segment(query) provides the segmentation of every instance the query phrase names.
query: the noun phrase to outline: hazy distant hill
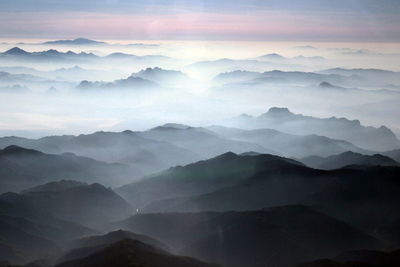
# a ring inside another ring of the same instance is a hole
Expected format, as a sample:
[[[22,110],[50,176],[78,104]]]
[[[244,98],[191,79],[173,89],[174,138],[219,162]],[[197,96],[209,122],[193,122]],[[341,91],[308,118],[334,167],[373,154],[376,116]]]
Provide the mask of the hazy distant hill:
[[[28,52],[24,50],[17,47],[8,50],[0,54],[0,58],[6,62],[10,61],[10,62],[14,61],[23,62],[43,62],[47,61],[49,62],[54,61],[58,62],[67,61],[73,61],[94,60],[98,58],[98,57],[92,53],[88,53],[84,52],[77,53],[70,51],[66,52],[62,52],[52,49],[46,51],[36,52]]]
[[[129,78],[124,79],[116,80],[112,82],[92,82],[85,80],[80,82],[78,86],[77,87],[78,89],[87,90],[101,89],[108,90],[112,89],[117,90],[115,89],[135,90],[139,91],[145,89],[143,90],[153,89],[159,87],[159,85],[151,81],[138,77],[132,76],[127,77]]]
[[[350,77],[360,77],[370,83],[370,86],[381,84],[391,84],[396,85],[400,84],[400,72],[395,72],[387,70],[375,69],[352,69],[336,68],[332,68],[334,69],[329,69],[321,71],[320,73],[329,74],[333,74],[342,75]]]
[[[216,265],[208,264],[188,257],[178,256],[169,253],[161,249],[149,245],[136,240],[127,239],[115,243],[99,251],[84,258],[62,263],[55,266],[58,267],[83,267],[88,266],[107,267],[112,266],[116,267],[137,266],[168,267],[172,266],[177,267],[211,267]]]
[[[251,151],[263,153],[280,154],[278,152],[251,141],[240,141],[227,139],[205,128],[199,127],[194,127],[179,125],[166,124],[166,125],[156,127],[149,130],[138,133],[143,137],[155,140],[167,142],[194,152],[199,155],[205,158],[213,157],[230,151],[236,153],[241,153]]]
[[[368,151],[361,149],[346,141],[332,139],[324,136],[312,135],[298,135],[285,133],[271,129],[267,129],[245,130],[236,128],[232,128],[220,126],[212,126],[206,128],[222,136],[233,140],[249,142],[261,145],[261,146],[274,151],[279,151],[279,153],[289,157],[294,157],[299,158],[312,155],[327,156],[351,150],[351,151],[368,153]],[[248,151],[252,151],[249,148]]]
[[[108,185],[119,185],[135,179],[140,174],[134,170],[125,165],[119,164],[111,164],[94,160],[86,157],[81,157],[71,154],[56,155],[43,153],[36,150],[28,149],[12,145],[0,150],[0,183],[1,187],[0,192],[12,191],[17,192],[42,183],[64,179],[73,179],[86,182],[102,182]]]
[[[0,200],[10,201],[12,203],[25,203],[26,206],[52,214],[60,219],[74,222],[85,225],[94,226],[105,222],[109,222],[129,216],[133,211],[130,205],[122,198],[110,189],[103,186],[97,183],[91,185],[75,182],[66,183],[65,181],[61,181],[59,185],[52,183],[27,190],[20,194],[11,195],[7,194],[0,195]]]
[[[220,263],[224,266],[289,266],[312,259],[335,254],[350,249],[373,248],[377,246],[377,240],[342,222],[303,206],[287,206],[255,211],[217,213],[213,212],[195,213],[176,213],[142,214],[136,215],[124,221],[114,224],[114,227],[120,227],[155,237],[175,248],[183,254],[193,256],[203,260]]]
[[[240,71],[235,70],[231,72],[222,73],[216,76],[213,81],[219,84],[239,84],[243,83],[248,84],[254,84],[254,85],[266,83],[275,84],[302,85],[306,85],[309,86],[313,85],[317,85],[323,82],[328,82],[333,84],[337,84],[343,86],[349,86],[352,84],[358,84],[359,81],[356,78],[344,76],[339,74],[326,74],[310,72],[294,71],[285,71],[277,70],[262,72]]]
[[[384,166],[400,166],[400,164],[391,158],[379,154],[371,155],[364,155],[348,151],[340,154],[327,157],[324,158],[322,157],[313,156],[301,159],[301,162],[311,167],[321,169],[335,169],[350,165],[361,165]]]
[[[77,39],[69,40],[61,40],[49,41],[42,43],[45,45],[95,45],[106,44],[105,42],[101,42],[88,39],[84,38],[75,38]]]
[[[126,185],[117,189],[117,192],[130,201],[136,207],[141,209],[152,202],[158,200],[166,200],[170,198],[188,197],[212,192],[219,189],[232,186],[244,181],[249,178],[258,173],[267,170],[275,170],[276,166],[302,166],[302,164],[293,160],[271,155],[247,156],[240,156],[230,152],[211,159],[194,163],[183,167],[178,167],[172,168],[147,178],[147,179]],[[169,205],[168,200],[164,204]]]
[[[193,82],[187,75],[180,71],[172,70],[167,70],[157,67],[152,68],[147,68],[136,73],[132,73],[132,77],[137,77],[151,81],[163,86],[182,87],[188,86]]]
[[[15,144],[23,147],[35,149],[48,153],[58,153],[71,152],[81,156],[89,157],[98,160],[109,162],[119,162],[129,164],[133,166],[132,178],[139,178],[141,172],[148,173],[152,173],[173,166],[191,163],[201,159],[201,157],[192,152],[169,143],[149,139],[141,137],[140,134],[130,131],[122,132],[97,132],[92,134],[75,136],[50,136],[37,139],[30,139],[15,137],[6,137],[0,138],[0,148]]]
[[[339,118],[333,117],[324,119],[292,113],[286,108],[281,108],[273,107],[267,112],[257,117],[248,116],[241,116],[225,121],[224,124],[228,126],[251,129],[270,128],[288,133],[301,135],[314,134],[325,136],[331,138],[348,141],[362,148],[372,150],[383,151],[399,147],[400,143],[393,132],[385,126],[377,128],[369,126],[369,127],[364,126],[357,120],[352,121],[345,118]]]
[[[15,74],[4,71],[0,71],[0,84],[3,85],[13,85],[17,83],[28,83],[43,82],[46,81],[42,78],[29,74],[25,74],[21,73],[19,74]]]
[[[15,66],[15,63],[23,64],[28,63],[43,64],[47,63],[52,64],[67,64],[71,66],[70,64],[90,64],[94,67],[98,68],[100,64],[131,64],[135,63],[137,66],[145,67],[157,65],[162,66],[177,62],[175,59],[160,55],[151,55],[139,56],[128,54],[118,53],[114,53],[104,56],[99,56],[92,53],[84,52],[76,53],[72,51],[63,52],[53,49],[37,52],[29,52],[17,47],[15,47],[1,53],[0,52],[0,57],[3,63],[5,63],[11,66]]]

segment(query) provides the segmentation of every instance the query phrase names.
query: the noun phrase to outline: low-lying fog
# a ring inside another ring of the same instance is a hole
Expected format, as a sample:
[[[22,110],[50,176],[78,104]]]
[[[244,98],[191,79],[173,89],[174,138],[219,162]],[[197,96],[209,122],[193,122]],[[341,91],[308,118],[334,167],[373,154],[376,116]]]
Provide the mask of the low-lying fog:
[[[217,124],[225,119],[245,113],[258,116],[274,106],[287,107],[293,112],[318,117],[345,117],[349,119],[359,119],[363,125],[379,126],[386,125],[399,135],[400,73],[398,49],[397,44],[385,44],[386,49],[384,53],[374,50],[374,44],[332,44],[324,43],[310,44],[290,43],[238,42],[234,43],[224,42],[107,41],[107,44],[81,45],[38,44],[45,40],[6,41],[0,47],[0,74],[0,135],[16,135],[28,137],[37,137],[52,134],[78,134],[104,130],[118,131],[127,129],[141,130],[170,122],[182,123],[194,126]],[[346,70],[354,68],[365,68],[377,70]],[[18,47],[24,50],[12,49]]]

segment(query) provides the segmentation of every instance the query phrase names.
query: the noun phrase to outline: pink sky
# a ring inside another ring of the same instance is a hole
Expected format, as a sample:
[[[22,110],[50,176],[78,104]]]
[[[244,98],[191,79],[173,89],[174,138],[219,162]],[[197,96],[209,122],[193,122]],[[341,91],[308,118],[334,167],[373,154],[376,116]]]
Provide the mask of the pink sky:
[[[274,11],[263,11],[250,14],[226,13],[203,13],[199,12],[151,15],[78,12],[55,13],[49,12],[36,12],[0,13],[0,30],[2,37],[13,37],[17,36],[52,38],[81,36],[93,38],[110,39],[207,39],[230,40],[235,39],[258,40],[300,40],[315,39],[335,41],[354,39],[388,38],[398,33],[400,27],[396,24],[392,24],[383,28],[372,19],[366,20],[355,19],[352,14],[329,12],[324,14],[323,19],[319,13],[285,13]],[[389,19],[387,14],[385,20]]]

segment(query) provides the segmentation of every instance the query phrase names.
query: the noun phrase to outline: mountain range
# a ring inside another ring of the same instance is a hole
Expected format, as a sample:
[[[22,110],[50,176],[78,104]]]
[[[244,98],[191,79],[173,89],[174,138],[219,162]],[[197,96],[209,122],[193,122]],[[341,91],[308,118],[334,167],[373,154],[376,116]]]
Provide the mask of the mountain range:
[[[16,137],[6,137],[0,138],[0,148],[14,144],[26,148],[38,150],[47,153],[57,154],[66,153],[73,153],[80,156],[87,157],[110,163],[120,163],[134,166],[131,178],[139,178],[141,173],[149,173],[156,172],[169,167],[194,162],[202,158],[197,154],[169,143],[144,138],[138,133],[130,131],[123,132],[97,132],[92,134],[75,136],[49,136],[38,139],[31,139]]]
[[[115,243],[105,248],[86,257],[61,263],[54,267],[76,267],[93,266],[104,267],[113,266],[117,267],[132,266],[143,266],[166,267],[172,266],[181,267],[211,267],[217,265],[210,264],[196,260],[192,258],[174,255],[163,250],[144,243],[137,240],[126,239]]]
[[[247,210],[252,210],[276,206],[298,204],[305,204],[315,206],[320,210],[368,231],[384,226],[385,222],[393,222],[400,219],[399,215],[395,210],[400,200],[396,192],[400,185],[397,178],[400,172],[400,168],[396,166],[349,166],[345,168],[329,171],[312,169],[297,161],[276,156],[259,154],[251,155],[237,155],[230,152],[215,158],[182,167],[174,168],[141,181],[135,182],[116,189],[119,194],[127,199],[137,209],[142,212],[181,212]]]
[[[272,151],[280,151],[271,154],[282,154],[288,157],[296,157],[294,158],[304,157],[305,155],[326,156],[348,151],[353,151],[367,154],[371,152],[362,149],[346,141],[332,139],[324,136],[314,135],[298,135],[285,133],[272,129],[263,129],[247,130],[236,128],[232,128],[220,126],[212,126],[206,128],[224,137],[238,141],[254,143],[271,150]],[[257,152],[261,152],[263,151],[252,150]],[[248,151],[252,151],[249,148]]]
[[[252,211],[236,212],[172,213],[140,214],[112,225],[109,227],[120,227],[155,237],[173,247],[180,253],[211,262],[219,263],[224,266],[293,266],[297,263],[320,257],[338,254],[344,249],[350,249],[375,248],[378,244],[377,240],[342,222],[304,206],[286,206],[282,207]]]
[[[99,45],[106,44],[105,42],[101,42],[84,38],[75,38],[77,39],[69,40],[62,40],[48,41],[41,44],[48,45]]]
[[[364,155],[348,151],[337,155],[333,155],[328,157],[324,157],[312,156],[301,159],[301,162],[311,167],[321,169],[336,169],[344,167],[350,165],[360,165],[385,166],[399,166],[400,163],[389,157],[378,154],[372,155]]]
[[[222,122],[222,124],[233,127],[251,129],[269,128],[281,131],[287,133],[302,135],[315,134],[331,138],[350,142],[361,148],[376,151],[384,151],[399,147],[400,143],[396,136],[389,128],[382,126],[378,128],[370,126],[364,126],[357,120],[349,120],[345,118],[338,118],[334,117],[328,118],[318,118],[291,113],[287,108],[272,107],[265,113],[255,117],[245,114]]]
[[[24,148],[12,145],[0,150],[0,172],[1,178],[0,182],[1,188],[0,193],[9,191],[18,192],[27,188],[48,182],[66,179],[73,179],[85,182],[101,182],[108,185],[120,185],[143,175],[134,169],[122,164],[112,164],[94,160],[90,158],[77,156],[75,154],[69,153],[59,155],[53,154],[46,154],[36,150]]]
[[[19,194],[15,193],[7,193],[0,195],[0,199],[16,205],[22,205],[33,210],[39,210],[53,215],[61,220],[73,222],[79,224],[93,227],[102,222],[110,222],[127,217],[133,213],[132,207],[122,198],[109,188],[107,188],[97,183],[89,184],[73,181],[61,181],[59,182],[53,182],[29,189],[25,190]]]

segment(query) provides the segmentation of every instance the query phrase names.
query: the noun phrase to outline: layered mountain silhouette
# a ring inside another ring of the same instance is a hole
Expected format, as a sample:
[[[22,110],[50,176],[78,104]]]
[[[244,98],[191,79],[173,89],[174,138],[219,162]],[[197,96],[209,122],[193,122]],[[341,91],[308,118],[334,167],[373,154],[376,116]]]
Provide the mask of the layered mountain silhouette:
[[[338,74],[327,74],[310,72],[294,71],[285,71],[277,70],[262,72],[240,71],[235,70],[230,72],[222,73],[218,75],[214,78],[214,82],[221,84],[232,84],[236,83],[241,84],[241,83],[257,85],[266,83],[277,84],[300,85],[317,85],[324,82],[333,84],[337,84],[341,86],[362,85],[357,78]]]
[[[313,205],[324,212],[368,231],[384,226],[388,223],[400,220],[400,216],[396,211],[400,199],[397,193],[400,184],[397,178],[400,173],[400,167],[384,166],[352,166],[332,171],[318,170],[307,167],[296,161],[275,156],[250,153],[239,155],[232,153],[227,153],[218,157],[186,166],[172,169],[144,180],[127,185],[117,189],[120,194],[130,201],[135,208],[142,212],[179,212],[247,210],[252,210],[282,205],[303,204]]]
[[[262,153],[280,154],[279,153],[271,149],[266,148],[261,145],[252,142],[232,140],[223,137],[205,128],[199,127],[192,127],[184,125],[170,124],[156,127],[144,132],[139,133],[142,137],[155,140],[167,142],[194,152],[199,155],[205,158],[213,157],[224,153],[230,151],[237,153],[241,153],[249,151],[256,151]]]
[[[364,155],[357,153],[352,152],[348,151],[350,152],[345,152],[337,155],[333,155],[325,158],[321,157],[313,156],[301,159],[301,161],[305,164],[311,167],[321,169],[335,169],[350,165],[360,165],[383,166],[400,166],[398,162],[389,157],[378,154],[372,155]]]
[[[335,85],[336,89],[347,88],[363,88],[367,89],[372,88],[395,88],[400,82],[400,76],[398,72],[394,72],[376,69],[333,69],[316,72],[294,71],[284,71],[277,68],[271,71],[259,72],[257,68],[242,68],[239,66],[235,69],[224,69],[225,71],[215,76],[213,81],[217,84],[227,84],[231,85],[236,84],[258,85],[267,84],[276,84],[314,86],[323,83],[327,83]],[[317,62],[324,59],[299,57],[288,59],[271,59],[264,62],[270,62],[282,64],[305,64],[309,65],[310,62]],[[274,57],[273,53],[270,57]]]
[[[143,266],[166,267],[172,266],[181,267],[209,267],[217,265],[208,264],[188,257],[176,256],[158,248],[148,245],[137,240],[126,239],[115,243],[102,250],[83,258],[66,262],[56,265],[56,267],[75,267],[94,266],[103,267],[113,266],[117,267],[132,266]]]
[[[368,151],[362,149],[346,141],[338,140],[316,135],[303,135],[305,136],[284,133],[273,129],[265,129],[245,130],[236,128],[232,128],[220,126],[212,126],[206,128],[224,137],[234,140],[249,142],[258,144],[273,151],[278,151],[282,154],[289,157],[303,157],[306,155],[314,155],[327,156],[351,150],[357,152],[368,153]],[[252,151],[249,148],[248,151]]]
[[[157,67],[153,68],[147,68],[139,72],[135,73],[132,74],[133,77],[137,77],[151,81],[161,85],[181,87],[182,86],[186,86],[193,82],[188,76],[180,71],[172,70],[165,70],[161,68]]]
[[[79,61],[94,60],[99,57],[92,53],[88,53],[84,52],[77,53],[70,51],[66,52],[62,52],[52,49],[46,51],[36,52],[28,52],[24,50],[17,47],[8,50],[0,54],[0,58],[8,62],[8,60],[15,60],[21,62],[49,62],[54,61],[61,62],[72,61],[76,61],[81,62]]]
[[[60,219],[40,207],[36,207],[20,195],[13,193],[7,193],[0,196],[0,262],[6,261],[15,264],[21,264],[42,258],[52,257],[57,254],[61,253],[62,244],[73,238],[79,238],[85,235],[92,235],[97,232],[81,225]]]
[[[105,42],[101,42],[84,38],[75,38],[77,39],[69,40],[61,40],[49,41],[42,43],[45,45],[95,45],[106,44]]]
[[[36,150],[23,148],[15,145],[12,145],[0,150],[0,183],[1,187],[0,192],[15,191],[20,191],[39,184],[66,179],[74,179],[85,182],[101,182],[110,185],[114,185],[123,184],[130,180],[142,175],[126,165],[120,164],[112,164],[94,160],[89,158],[77,156],[71,153],[59,155],[51,154],[46,154]]]
[[[91,236],[76,240],[72,242],[68,247],[72,248],[56,261],[60,263],[64,262],[83,258],[100,251],[113,244],[120,241],[128,239],[137,240],[144,243],[152,246],[158,248],[168,251],[169,250],[167,246],[159,241],[152,238],[144,235],[139,235],[128,231],[118,230],[116,231],[110,232],[104,235]]]
[[[357,267],[357,266],[361,267],[365,266],[366,267],[371,266],[394,267],[400,265],[400,251],[398,250],[390,252],[371,250],[358,250],[356,251],[348,251],[340,254],[332,259],[323,259],[310,262],[298,265],[298,267]]]
[[[263,171],[273,171],[280,167],[289,166],[299,167],[303,168],[303,164],[293,160],[271,155],[247,156],[242,156],[229,152],[205,161],[198,162],[182,167],[174,167],[155,175],[146,178],[146,179],[117,188],[117,192],[130,201],[136,208],[141,209],[152,202],[159,200],[167,205],[167,199],[172,198],[190,197],[191,196],[209,193],[220,189],[238,184]]]
[[[82,81],[81,81],[77,87],[79,89],[89,90],[98,89],[128,89],[137,90],[157,88],[159,85],[151,81],[134,76],[130,76],[129,78],[117,80],[113,82],[91,82],[86,80]]]
[[[293,266],[298,263],[319,257],[337,254],[347,249],[374,248],[377,244],[377,240],[344,223],[304,206],[287,206],[276,208],[266,209],[255,211],[218,213],[214,212],[194,213],[176,213],[144,214],[136,215],[124,221],[115,224],[114,227],[120,227],[156,237],[177,249],[183,254],[196,257],[202,260],[219,263],[224,266]]]
[[[97,183],[91,184],[87,184],[79,182],[69,181],[61,181],[43,185],[26,190],[20,194],[12,193],[7,193],[0,196],[0,200],[23,205],[35,210],[41,210],[51,214],[60,219],[90,226],[95,226],[107,221],[109,222],[129,216],[133,211],[131,206],[122,198],[110,189],[103,186]]]
[[[391,130],[384,126],[377,128],[369,126],[369,127],[364,126],[357,120],[352,121],[344,118],[339,118],[333,117],[324,119],[292,113],[286,108],[281,108],[273,107],[267,112],[257,117],[248,116],[241,116],[225,121],[225,125],[249,129],[266,128],[270,128],[288,133],[305,135],[310,134],[316,134],[336,139],[348,141],[362,148],[372,150],[383,151],[399,147],[399,141]]]
[[[55,49],[51,49],[46,51],[34,52],[29,52],[17,47],[15,47],[1,53],[0,52],[0,57],[4,62],[9,63],[18,62],[22,64],[29,63],[70,63],[81,64],[79,63],[94,64],[119,63],[130,63],[134,62],[139,63],[145,66],[157,64],[163,65],[175,60],[171,58],[159,55],[151,55],[139,56],[128,54],[118,53],[114,53],[104,56],[99,56],[92,53],[84,52],[76,53],[72,51],[62,52]],[[89,44],[87,40],[72,40],[78,42],[82,41],[88,43],[85,45],[93,45],[93,43]],[[72,43],[66,44],[71,45]]]
[[[117,162],[127,164],[134,166],[130,177],[135,178],[139,178],[141,173],[153,173],[172,166],[186,164],[200,160],[200,156],[193,152],[166,142],[162,142],[144,138],[138,133],[130,131],[122,132],[97,132],[92,134],[75,136],[50,136],[37,139],[30,139],[15,137],[8,137],[0,138],[0,147],[6,147],[13,144],[27,148],[39,150],[48,153],[62,153],[71,152],[81,156],[89,157],[98,160],[113,163]]]
[[[321,73],[348,76],[355,77],[359,79],[362,79],[370,83],[370,86],[381,84],[383,82],[387,84],[400,84],[400,73],[387,70],[375,69],[359,69],[361,68],[355,69],[333,68],[334,69],[329,69],[321,71]]]
[[[398,162],[400,162],[400,149],[394,149],[396,150],[385,151],[387,152],[382,152],[383,155],[387,156],[392,158]]]

